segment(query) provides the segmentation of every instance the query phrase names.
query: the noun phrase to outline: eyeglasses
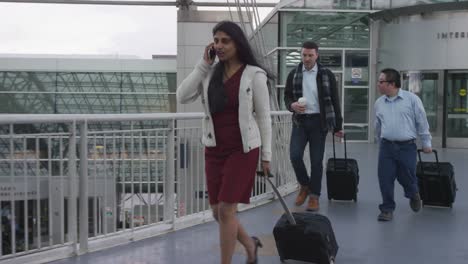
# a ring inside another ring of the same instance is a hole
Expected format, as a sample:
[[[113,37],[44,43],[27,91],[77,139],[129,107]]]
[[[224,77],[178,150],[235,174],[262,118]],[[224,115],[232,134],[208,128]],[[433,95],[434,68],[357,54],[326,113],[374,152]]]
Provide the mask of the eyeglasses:
[[[385,83],[390,83],[393,81],[381,81],[379,79],[378,83],[380,84]]]

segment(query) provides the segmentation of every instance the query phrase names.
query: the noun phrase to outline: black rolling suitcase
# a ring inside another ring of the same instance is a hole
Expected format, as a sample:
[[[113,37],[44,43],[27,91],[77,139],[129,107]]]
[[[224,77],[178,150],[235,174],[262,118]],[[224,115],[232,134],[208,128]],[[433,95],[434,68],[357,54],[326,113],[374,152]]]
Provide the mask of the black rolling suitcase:
[[[357,196],[359,180],[359,170],[357,161],[354,159],[347,158],[347,152],[346,135],[344,135],[344,159],[341,158],[337,159],[336,157],[335,144],[335,138],[333,132],[333,158],[328,159],[326,169],[327,187],[328,199],[331,200],[333,199],[338,200],[352,200],[357,201]]]
[[[427,205],[449,207],[451,208],[455,198],[457,189],[454,174],[454,169],[452,164],[448,162],[439,162],[437,151],[433,150],[434,155],[435,153],[436,162],[422,162],[421,155],[422,150],[418,148],[418,156],[419,160],[416,169],[416,175],[418,179],[418,185],[421,198],[423,201],[423,206]]]
[[[266,177],[284,208],[285,212],[276,223],[273,232],[281,262],[288,259],[311,262],[319,264],[330,264],[334,263],[338,248],[334,233],[329,219],[325,216],[316,213],[308,212],[297,212],[291,213],[279,192],[269,178]]]

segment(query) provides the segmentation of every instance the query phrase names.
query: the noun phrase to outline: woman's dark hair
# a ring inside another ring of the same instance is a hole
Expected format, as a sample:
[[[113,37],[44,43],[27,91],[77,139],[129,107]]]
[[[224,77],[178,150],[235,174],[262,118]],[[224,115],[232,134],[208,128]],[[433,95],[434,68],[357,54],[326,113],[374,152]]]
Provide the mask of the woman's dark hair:
[[[222,21],[215,25],[212,31],[214,36],[219,31],[221,31],[228,35],[234,42],[236,47],[238,59],[244,64],[246,64],[259,67],[266,71],[269,78],[274,78],[256,59],[253,51],[241,27],[235,23],[230,21]],[[223,86],[224,63],[220,61],[215,67],[214,71],[209,84],[208,91],[208,99],[211,113],[221,112],[224,108],[227,102],[227,97],[225,94]]]

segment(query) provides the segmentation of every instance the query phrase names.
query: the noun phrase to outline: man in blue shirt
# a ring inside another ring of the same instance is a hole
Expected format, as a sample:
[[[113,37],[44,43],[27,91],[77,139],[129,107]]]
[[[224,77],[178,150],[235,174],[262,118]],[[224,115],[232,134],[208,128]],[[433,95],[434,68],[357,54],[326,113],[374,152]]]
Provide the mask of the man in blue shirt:
[[[410,92],[400,89],[401,85],[400,76],[399,72],[394,69],[389,68],[381,71],[377,85],[379,90],[383,95],[376,100],[374,108],[375,112],[375,131],[376,138],[380,145],[378,165],[378,178],[383,202],[378,206],[381,212],[378,217],[378,221],[388,221],[392,220],[395,207],[394,194],[394,183],[396,179],[404,189],[405,197],[410,198],[410,207],[414,212],[418,212],[421,207],[421,202],[416,175],[416,167],[417,147],[415,141],[418,135],[422,143],[423,152],[428,153],[432,152],[431,143],[431,137],[425,111],[422,102],[418,96]]]

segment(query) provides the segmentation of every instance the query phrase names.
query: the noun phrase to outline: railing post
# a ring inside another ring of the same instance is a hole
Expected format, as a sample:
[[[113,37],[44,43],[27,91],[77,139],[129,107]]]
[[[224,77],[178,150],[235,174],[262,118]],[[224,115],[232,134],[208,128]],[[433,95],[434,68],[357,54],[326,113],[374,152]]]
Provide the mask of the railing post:
[[[11,244],[11,254],[14,255],[16,254],[16,231],[15,233],[16,227],[16,222],[17,222],[15,210],[16,205],[13,193],[11,193],[10,196],[10,210],[9,214],[10,218],[10,227],[11,237],[8,242],[12,243]],[[14,178],[15,180],[14,162],[15,158],[14,153],[14,125],[10,123],[9,130],[10,136],[9,140],[10,150],[10,181],[11,187],[15,187],[15,183]],[[39,194],[39,190],[38,188],[38,192]]]
[[[85,120],[80,126],[80,151],[79,155],[80,159],[80,171],[79,194],[79,220],[79,242],[80,246],[79,251],[80,254],[86,253],[88,250],[88,221],[89,223],[88,214],[88,138],[87,131],[88,133],[87,121]]]
[[[175,160],[175,126],[175,120],[169,120],[169,130],[167,136],[166,161],[166,178],[164,186],[164,220],[169,221],[173,223],[175,218],[175,212],[174,208],[175,204]]]
[[[78,254],[77,241],[77,183],[78,183],[77,179],[76,146],[77,143],[76,138],[76,121],[73,121],[69,128],[71,132],[69,142],[69,147],[68,160],[69,158],[68,167],[69,197],[67,202],[68,204],[68,241],[72,242],[73,252],[76,256]]]

